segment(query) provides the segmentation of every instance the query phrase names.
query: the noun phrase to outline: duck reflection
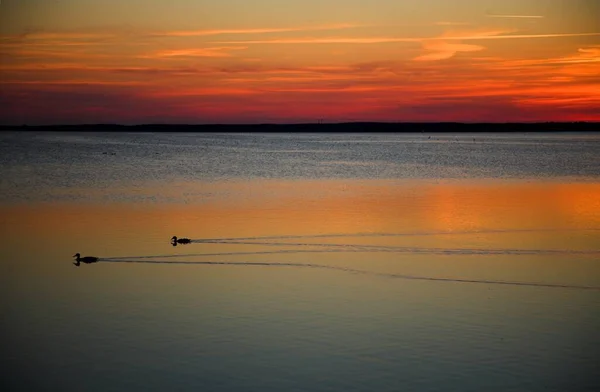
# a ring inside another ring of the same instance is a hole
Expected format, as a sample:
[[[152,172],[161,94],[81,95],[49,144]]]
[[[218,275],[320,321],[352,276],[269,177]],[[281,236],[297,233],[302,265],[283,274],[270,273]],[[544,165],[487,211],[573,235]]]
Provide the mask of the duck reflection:
[[[78,267],[79,267],[81,263],[89,264],[98,262],[99,258],[91,256],[81,257],[80,253],[76,253],[76,254],[72,256],[75,257],[75,261],[73,264]]]

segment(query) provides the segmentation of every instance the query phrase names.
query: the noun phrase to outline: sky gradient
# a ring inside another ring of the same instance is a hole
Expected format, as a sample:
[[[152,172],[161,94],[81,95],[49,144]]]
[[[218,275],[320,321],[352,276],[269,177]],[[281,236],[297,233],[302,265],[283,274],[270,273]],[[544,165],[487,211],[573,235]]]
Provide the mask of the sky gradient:
[[[169,2],[150,0],[2,0],[0,4],[0,124],[160,123],[273,123],[369,121],[453,121],[476,122],[546,121],[600,121],[600,2],[593,0],[506,0],[502,1],[432,0],[301,0],[174,0]]]

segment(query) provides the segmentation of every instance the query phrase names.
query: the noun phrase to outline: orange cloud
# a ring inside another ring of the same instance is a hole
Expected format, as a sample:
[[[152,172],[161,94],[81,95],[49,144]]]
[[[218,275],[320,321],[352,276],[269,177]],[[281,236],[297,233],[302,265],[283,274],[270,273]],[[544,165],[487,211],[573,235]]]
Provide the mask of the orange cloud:
[[[460,31],[450,31],[443,33],[439,39],[427,39],[422,41],[422,46],[428,53],[419,56],[413,59],[416,61],[433,61],[449,59],[453,57],[460,52],[475,52],[485,50],[485,47],[478,45],[473,45],[450,42],[458,37],[474,37],[485,38],[513,32],[513,30],[492,29],[478,29],[480,30]]]
[[[478,28],[480,29],[458,30],[449,30],[443,33],[440,38],[448,40],[479,39],[488,39],[491,37],[496,37],[500,36],[507,37],[511,37],[506,35],[512,33],[519,31],[515,29],[503,29],[497,28],[493,29],[487,28]]]
[[[440,22],[436,22],[433,24],[440,26],[460,26],[469,25],[469,23],[464,22],[460,22],[442,21],[438,21]]]
[[[4,85],[31,85],[35,86],[42,85],[65,86],[89,86],[93,85],[106,86],[138,86],[147,85],[147,83],[136,81],[119,81],[99,80],[91,79],[87,80],[65,79],[57,79],[55,80],[31,80],[11,81],[3,82]]]
[[[449,38],[447,39],[466,40],[480,40],[484,39],[489,40],[514,39],[524,39],[547,38],[557,38],[580,37],[585,37],[600,36],[600,32],[593,32],[591,33],[567,33],[545,34],[520,34],[506,35],[480,36],[460,36]]]
[[[35,40],[60,40],[64,39],[77,40],[103,39],[116,37],[115,33],[104,32],[100,33],[90,32],[66,31],[68,32],[27,32],[23,34],[16,36],[2,36],[3,39],[18,38],[22,39]]]
[[[430,38],[423,33],[394,34],[391,26],[380,26],[376,29],[351,31],[325,31],[331,29],[350,29],[356,25],[336,25],[315,27],[197,30],[156,33],[98,32],[32,33],[10,38],[0,37],[0,78],[2,85],[0,100],[6,106],[0,114],[12,116],[19,111],[32,116],[38,111],[51,119],[74,112],[91,113],[100,107],[108,117],[128,118],[146,113],[167,118],[185,115],[188,121],[214,120],[227,121],[231,118],[242,121],[277,119],[293,121],[313,116],[333,119],[444,120],[497,119],[526,120],[566,118],[580,113],[583,118],[600,118],[598,95],[600,45],[585,46],[573,39],[558,41],[555,37],[597,37],[600,33],[522,34],[517,30],[500,28],[469,29],[456,22],[440,22],[433,28]],[[549,46],[527,41],[511,50],[506,44],[496,52],[491,40],[548,38]],[[250,44],[292,44],[287,47],[255,47]],[[351,44],[347,46],[322,47],[318,44]],[[524,46],[535,44],[535,50],[525,52]],[[138,108],[125,114],[124,107]],[[356,58],[365,58],[363,63],[354,62]],[[224,41],[234,39],[222,44],[207,41]],[[356,48],[352,44],[373,46]],[[331,56],[337,50],[341,56]],[[293,44],[307,44],[300,48]]]
[[[263,34],[287,32],[316,31],[350,29],[364,26],[365,25],[345,24],[334,24],[332,25],[295,27],[283,28],[260,28],[238,29],[222,29],[200,30],[176,31],[159,32],[150,34],[150,36],[161,37],[186,37],[201,36],[224,35],[257,34]]]
[[[215,43],[224,44],[367,44],[388,43],[411,42],[419,42],[423,39],[417,38],[381,37],[334,37],[322,38],[311,37],[307,38],[285,38],[262,40],[234,41],[220,41]]]
[[[0,35],[0,46],[11,43],[20,45],[24,43],[40,45],[52,44],[59,45],[85,45],[102,44],[113,39],[127,39],[135,41],[144,38],[179,37],[198,37],[220,35],[247,35],[281,33],[291,32],[341,30],[351,29],[367,26],[360,24],[332,24],[330,25],[289,27],[277,28],[255,28],[233,29],[217,29],[174,31],[157,31],[153,32],[135,31],[120,29],[88,29],[65,31],[32,31],[14,35]]]
[[[441,37],[326,37],[324,38],[310,37],[305,38],[281,38],[261,40],[251,40],[219,41],[213,42],[219,44],[240,44],[244,45],[255,44],[369,44],[392,43],[418,43],[429,40],[437,40]],[[442,37],[444,40],[495,40],[518,39],[552,38],[583,37],[600,36],[600,32],[586,33],[567,33],[545,34],[505,34],[516,31],[506,29],[467,33],[464,35],[454,35],[457,33],[450,33]]]
[[[221,96],[228,95],[232,96],[251,95],[260,93],[259,91],[241,88],[217,87],[200,87],[202,88],[181,89],[166,91],[159,91],[147,93],[144,95],[147,97],[182,97],[205,96]]]
[[[486,14],[486,17],[493,18],[507,18],[528,19],[541,19],[545,17],[541,15],[517,15],[513,14],[513,15],[492,14],[491,14]]]
[[[559,69],[562,71],[567,71],[575,69],[584,69],[586,68],[576,67],[578,65],[584,66],[589,65],[588,69],[597,75],[600,71],[593,63],[600,63],[600,46],[591,46],[587,47],[579,48],[577,52],[571,55],[555,57],[534,59],[510,60],[504,60],[500,59],[495,62],[498,63],[498,67],[506,69],[510,68],[523,70],[534,67],[545,66],[566,66]]]
[[[419,56],[414,59],[416,61],[431,61],[448,59],[454,57],[459,52],[474,52],[484,50],[485,47],[477,45],[472,45],[456,43],[452,43],[442,40],[423,41],[423,48],[431,53],[429,53]]]
[[[150,55],[139,56],[142,58],[156,58],[179,57],[232,57],[230,51],[239,50],[244,50],[248,47],[210,47],[208,48],[184,49],[160,51]]]
[[[98,53],[90,52],[84,47],[78,47],[81,49],[76,49],[71,47],[67,50],[58,48],[61,46],[59,45],[39,48],[39,47],[23,45],[22,47],[2,51],[1,54],[7,57],[4,58],[26,58],[30,63],[32,59],[38,59],[42,60],[46,63],[51,59],[71,59],[75,57],[80,61],[85,60],[93,60],[114,58],[116,56],[106,53]]]

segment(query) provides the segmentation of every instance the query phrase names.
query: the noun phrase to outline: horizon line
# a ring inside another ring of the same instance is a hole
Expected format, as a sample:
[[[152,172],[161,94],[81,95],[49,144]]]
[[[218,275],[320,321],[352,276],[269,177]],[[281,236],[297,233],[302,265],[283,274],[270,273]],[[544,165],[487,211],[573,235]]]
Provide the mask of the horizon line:
[[[504,122],[490,121],[428,121],[366,121],[314,122],[291,122],[287,123],[279,122],[243,123],[165,123],[161,122],[153,123],[137,123],[133,124],[117,123],[99,123],[55,124],[0,124],[0,128],[4,128],[11,127],[15,128],[70,127],[106,127],[110,126],[119,127],[162,127],[166,126],[181,127],[217,127],[221,126],[234,127],[280,126],[329,126],[352,125],[460,125],[546,125],[550,124],[561,125],[588,124],[593,125],[600,124],[600,121],[580,120],[582,121],[508,121]]]

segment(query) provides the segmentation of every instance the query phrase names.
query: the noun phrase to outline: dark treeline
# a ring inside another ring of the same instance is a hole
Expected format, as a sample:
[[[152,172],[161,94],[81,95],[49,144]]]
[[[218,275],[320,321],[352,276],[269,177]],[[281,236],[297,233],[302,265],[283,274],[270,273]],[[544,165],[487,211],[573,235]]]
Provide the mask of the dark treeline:
[[[352,123],[326,123],[286,124],[208,124],[204,125],[180,124],[155,124],[133,125],[103,124],[75,125],[13,126],[0,126],[0,130],[37,131],[43,130],[52,131],[74,131],[83,132],[88,131],[97,132],[101,131],[156,132],[333,132],[342,132],[346,133],[355,132],[384,132],[437,133],[450,132],[455,133],[468,132],[591,132],[600,130],[600,123],[586,122],[555,123],[551,122],[543,123],[398,123],[354,122]]]

